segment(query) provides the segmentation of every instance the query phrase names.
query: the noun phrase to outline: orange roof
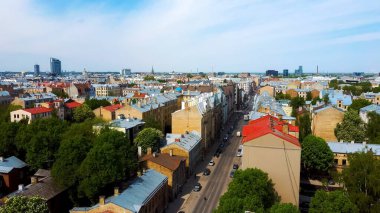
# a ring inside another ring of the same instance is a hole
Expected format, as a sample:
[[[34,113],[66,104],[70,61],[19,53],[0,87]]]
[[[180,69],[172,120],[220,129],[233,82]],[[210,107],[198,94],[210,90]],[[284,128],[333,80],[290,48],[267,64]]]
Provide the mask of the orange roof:
[[[137,98],[144,98],[146,95],[146,93],[134,93],[134,96],[132,97]]]
[[[78,107],[82,105],[83,104],[74,101],[73,102],[65,103],[65,107],[66,107],[70,109]]]
[[[297,146],[301,146],[297,138],[291,135],[282,132],[282,127],[284,124],[284,122],[279,120],[279,119],[270,115],[266,115],[258,119],[250,121],[249,124],[243,127],[242,134],[243,138],[242,143],[248,142],[249,141],[260,137],[265,135],[270,134],[274,135],[291,143]],[[288,124],[290,133],[291,132],[298,132],[299,130],[297,126],[294,126],[290,124]]]
[[[37,108],[33,108],[23,109],[23,110],[32,114],[39,114],[53,111],[53,109],[51,109],[44,107],[35,107]]]
[[[122,108],[122,105],[120,104],[114,104],[116,105],[112,105],[103,107],[103,109],[107,110],[108,111],[113,112],[117,110],[118,109]]]

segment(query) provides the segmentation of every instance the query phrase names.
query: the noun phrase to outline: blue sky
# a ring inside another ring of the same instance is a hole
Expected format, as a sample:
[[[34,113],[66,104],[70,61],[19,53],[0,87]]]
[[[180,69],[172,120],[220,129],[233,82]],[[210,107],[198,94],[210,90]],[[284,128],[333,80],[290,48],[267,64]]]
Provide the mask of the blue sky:
[[[380,1],[372,0],[318,0],[314,1],[288,0],[147,0],[136,1],[97,0],[5,0],[0,2],[0,70],[10,70],[15,71],[32,70],[34,63],[40,64],[42,70],[49,70],[49,57],[61,58],[63,69],[80,71],[84,68],[90,71],[118,70],[124,68],[130,68],[134,71],[150,71],[152,64],[156,71],[176,71],[180,72],[199,71],[210,72],[213,66],[215,71],[242,72],[262,72],[268,69],[288,69],[292,71],[302,64],[306,72],[314,72],[318,64],[321,72],[351,72],[355,71],[380,72]]]

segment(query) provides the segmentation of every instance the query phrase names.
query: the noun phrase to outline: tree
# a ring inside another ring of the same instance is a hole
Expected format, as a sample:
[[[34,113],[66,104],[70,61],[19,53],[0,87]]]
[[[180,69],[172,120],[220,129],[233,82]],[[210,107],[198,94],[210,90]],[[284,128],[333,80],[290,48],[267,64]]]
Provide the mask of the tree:
[[[360,142],[364,141],[365,137],[366,130],[365,126],[363,122],[356,111],[352,110],[348,110],[344,115],[343,121],[340,123],[338,123],[335,129],[335,134],[338,140],[351,141]]]
[[[371,90],[375,93],[379,93],[380,91],[380,86],[374,88]]]
[[[39,197],[32,197],[18,196],[14,196],[8,200],[4,206],[0,207],[0,213],[14,213],[18,212],[27,213],[49,213],[49,210],[45,200]]]
[[[18,131],[21,126],[26,124],[11,122],[13,123],[7,122],[1,122],[0,125],[0,156],[11,156],[13,155],[18,156],[17,148],[15,139],[17,135]]]
[[[328,94],[326,94],[323,96],[323,100],[325,104],[331,103],[330,102]]]
[[[273,204],[279,201],[279,197],[273,187],[274,185],[268,177],[268,175],[259,169],[254,168],[250,168],[245,170],[237,170],[231,183],[229,184],[227,192],[221,197],[219,205],[215,212],[219,213],[230,212],[242,212],[247,211],[264,212],[265,209],[269,209]]]
[[[359,212],[358,208],[355,205],[355,204],[351,202],[346,192],[340,191],[334,191],[328,192],[321,190],[317,190],[317,191],[315,195],[311,200],[309,212],[312,213],[331,212],[352,213]]]
[[[350,165],[344,169],[342,174],[344,183],[347,190],[349,194],[351,201],[355,203],[357,207],[365,212],[369,212],[370,209],[374,208],[378,208],[378,201],[380,198],[380,189],[379,185],[380,179],[380,162],[371,150],[367,152],[359,152],[352,154],[348,156],[348,161]]]
[[[372,104],[371,102],[365,99],[359,98],[361,99],[356,99],[352,101],[352,103],[348,108],[348,110],[354,110],[358,112],[360,109],[364,107]]]
[[[110,106],[111,104],[110,102],[104,99],[99,100],[97,99],[86,99],[84,103],[84,104],[88,105],[91,109],[92,110],[96,109],[102,106],[104,107],[105,106]]]
[[[311,92],[307,92],[306,96],[307,94],[306,99],[307,101],[311,101],[312,99],[312,93]]]
[[[269,212],[272,213],[298,213],[300,212],[297,207],[290,203],[277,203],[271,207]]]
[[[327,144],[324,139],[312,135],[308,135],[310,136],[305,137],[302,143],[301,159],[303,167],[307,170],[311,172],[327,172],[329,168],[333,165],[334,156],[332,152]]]
[[[163,134],[160,130],[153,128],[144,128],[143,130],[139,132],[134,140],[134,142],[138,145],[136,146],[141,146],[143,151],[146,152],[147,148],[151,148],[154,150],[158,149],[159,147],[160,140],[163,138]]]
[[[95,115],[91,109],[87,104],[82,104],[82,105],[74,109],[73,116],[73,117],[76,122],[82,122],[88,119],[92,119],[96,116]]]
[[[144,77],[144,81],[154,81],[155,79],[156,78],[152,75],[148,75]]]
[[[306,113],[301,116],[300,115],[299,122],[299,138],[301,142],[306,136],[307,136],[311,134],[311,121],[309,113]]]
[[[10,104],[9,106],[5,105],[0,107],[0,122],[10,122],[10,112],[20,109],[22,109],[22,106],[18,105],[16,105]]]
[[[335,90],[338,89],[339,85],[338,87],[338,80],[336,79],[334,79],[330,81],[329,84],[329,88],[334,88]]]
[[[63,91],[58,89],[57,91],[57,89],[53,89],[52,92],[54,94],[58,97],[61,98],[69,98],[68,94]]]
[[[367,126],[367,138],[368,136],[369,143],[376,144],[380,144],[380,115],[374,112],[371,112],[367,115],[369,119]]]
[[[290,95],[289,94],[285,94],[281,92],[277,93],[276,94],[275,99],[277,100],[286,99],[291,100],[292,99]]]
[[[19,152],[26,152],[26,161],[32,169],[46,168],[50,168],[55,160],[55,155],[59,147],[62,135],[65,131],[67,127],[67,123],[57,118],[54,117],[50,118],[37,119],[30,124],[20,128],[16,137],[16,144]]]
[[[161,128],[161,126],[159,122],[152,116],[148,116],[148,117],[144,119],[145,125],[144,123],[144,128],[154,128],[160,130]]]
[[[85,158],[87,154],[92,147],[95,139],[95,135],[92,129],[93,121],[87,121],[82,123],[71,125],[62,137],[63,138],[57,154],[56,160],[52,168],[52,175],[55,181],[62,186],[69,187],[74,185],[79,181],[78,176],[78,170],[81,164]]]
[[[123,180],[131,174],[131,172],[135,170],[137,166],[137,149],[128,141],[123,133],[115,130],[106,129],[102,131],[96,139],[93,147],[88,153],[86,157],[81,164],[78,172],[80,180],[78,188],[80,195],[84,195],[88,198],[92,200],[102,193],[106,186],[113,183]]]

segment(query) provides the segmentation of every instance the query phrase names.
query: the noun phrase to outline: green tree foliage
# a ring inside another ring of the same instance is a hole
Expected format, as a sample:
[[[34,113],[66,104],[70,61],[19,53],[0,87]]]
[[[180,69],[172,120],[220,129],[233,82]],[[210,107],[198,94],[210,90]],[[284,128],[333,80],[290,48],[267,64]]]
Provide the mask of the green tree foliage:
[[[67,127],[67,123],[57,118],[53,117],[51,118],[37,119],[30,124],[20,127],[16,139],[16,144],[18,149],[26,153],[26,161],[32,169],[46,168],[50,168],[55,159],[55,154],[59,147],[62,135],[65,131]]]
[[[144,123],[144,128],[154,128],[160,130],[162,128],[159,122],[152,116],[148,116],[145,120],[144,118],[145,125]]]
[[[380,144],[380,115],[374,112],[371,112],[367,115],[369,119],[367,126],[367,136],[369,140],[369,143],[376,144]]]
[[[298,213],[300,212],[297,207],[290,203],[277,203],[271,207],[269,212],[272,213]]]
[[[320,101],[322,100],[318,97],[316,97],[312,99],[311,104],[314,105],[318,102],[316,101]]]
[[[53,89],[52,93],[56,95],[57,97],[62,98],[69,98],[68,94],[61,90]]]
[[[107,185],[123,180],[133,171],[136,169],[137,163],[136,148],[128,141],[123,133],[113,130],[103,130],[96,139],[93,148],[88,153],[86,157],[83,161],[78,171],[80,180],[78,191],[82,195],[84,195],[88,198],[93,200],[97,196],[104,190]]]
[[[323,100],[325,104],[331,103],[330,102],[328,94],[326,94],[323,96]]]
[[[363,99],[359,98],[361,99],[356,99],[352,101],[352,103],[348,108],[348,110],[356,110],[357,112],[362,108],[364,107],[372,104],[371,102],[365,99]]]
[[[307,101],[311,101],[312,100],[312,96],[311,92],[307,92],[306,96],[307,94],[306,99]]]
[[[228,187],[228,191],[221,197],[219,205],[215,212],[219,213],[240,212],[248,211],[246,210],[257,212],[264,212],[265,209],[269,209],[273,204],[279,201],[279,197],[273,187],[274,185],[270,179],[269,179],[267,174],[260,170],[255,168],[255,169],[250,168],[250,169],[236,171],[233,180]]]
[[[292,99],[290,95],[288,94],[284,94],[281,92],[277,93],[276,94],[275,99],[278,100],[284,99],[291,100]]]
[[[380,86],[378,87],[376,87],[371,90],[375,93],[379,93],[380,91]]]
[[[102,106],[104,107],[105,106],[110,106],[111,104],[111,103],[104,99],[100,100],[96,99],[86,99],[84,103],[84,104],[88,105],[91,109],[92,110],[96,109]]]
[[[374,156],[373,152],[369,151],[367,152],[360,152],[349,155],[348,160],[350,164],[347,168],[344,169],[342,174],[344,183],[347,190],[349,194],[351,201],[355,203],[358,208],[363,212],[370,212],[371,209],[374,210],[380,207],[378,205],[378,201],[380,198],[380,161]]]
[[[6,122],[0,122],[0,156],[11,156],[13,155],[18,156],[17,148],[15,139],[17,135],[18,131],[21,126],[26,124],[21,123],[17,123],[13,122],[14,123]]]
[[[163,138],[163,134],[160,130],[153,128],[144,128],[143,130],[139,132],[134,140],[134,142],[138,145],[136,146],[141,146],[142,149],[145,153],[148,147],[152,148],[153,150],[157,150],[159,147],[160,140]]]
[[[156,78],[152,75],[148,75],[144,77],[144,81],[154,81],[155,79]]]
[[[302,140],[307,136],[311,134],[311,123],[310,114],[308,113],[306,113],[301,116],[300,115],[299,122],[299,137],[300,141],[304,141]]]
[[[73,124],[65,133],[58,151],[56,160],[52,168],[52,175],[55,181],[59,184],[63,186],[69,187],[77,184],[78,180],[78,170],[82,162],[85,158],[87,154],[92,147],[95,139],[95,135],[92,129],[93,121],[87,121],[77,124]]]
[[[15,196],[14,196],[7,201],[5,205],[0,207],[0,213],[49,213],[48,207],[45,200],[41,198],[37,197],[36,197]]]
[[[359,212],[357,207],[356,207],[354,203],[351,202],[346,192],[340,191],[336,191],[328,192],[321,190],[317,190],[316,194],[315,195],[311,200],[309,212],[312,213],[332,212],[351,213]]]
[[[334,79],[330,81],[329,84],[329,88],[339,89],[338,88],[340,87],[338,86],[339,84],[337,79]]]
[[[82,104],[82,105],[74,109],[73,116],[74,120],[77,122],[82,122],[86,120],[95,118],[95,115],[91,109],[87,104]]]
[[[12,104],[8,105],[0,106],[0,122],[10,122],[10,112],[20,109],[22,109],[22,106],[18,105],[15,105]]]
[[[343,121],[336,126],[335,130],[335,134],[338,140],[350,141],[361,142],[365,139],[366,133],[366,128],[363,122],[356,111],[352,110],[348,110],[344,115]]]
[[[298,96],[296,97],[291,99],[290,104],[291,107],[292,105],[292,116],[294,117],[298,116],[297,115],[296,111],[297,113],[298,108],[305,105],[305,101],[304,98]]]
[[[333,152],[332,152],[327,144],[324,139],[312,135],[308,135],[310,136],[305,137],[302,143],[301,159],[303,167],[307,170],[311,172],[327,172],[329,168],[333,165],[333,161],[334,157]]]

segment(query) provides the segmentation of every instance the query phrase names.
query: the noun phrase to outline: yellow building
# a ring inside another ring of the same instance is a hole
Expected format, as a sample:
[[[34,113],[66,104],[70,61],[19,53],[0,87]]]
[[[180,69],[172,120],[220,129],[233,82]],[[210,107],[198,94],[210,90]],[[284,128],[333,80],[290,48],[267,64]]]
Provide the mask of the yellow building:
[[[261,87],[259,90],[259,94],[262,95],[265,93],[267,93],[269,96],[274,97],[275,97],[275,88],[271,86],[263,86],[265,87]]]
[[[158,153],[148,154],[144,156],[140,159],[140,166],[145,169],[153,169],[168,177],[168,184],[169,196],[170,200],[174,200],[177,196],[182,188],[183,185],[186,181],[186,158],[174,155],[172,150],[169,154],[165,153]]]
[[[251,131],[243,132],[243,138],[242,142],[243,146],[242,169],[253,168],[257,168],[262,170],[268,174],[269,178],[273,181],[275,189],[281,197],[281,203],[291,203],[294,205],[298,206],[299,202],[300,178],[301,150],[301,146],[297,138],[289,134],[289,124],[280,122],[271,116],[266,116],[250,122],[252,127]]]
[[[116,105],[112,105],[103,107],[102,106],[94,110],[93,111],[96,117],[100,118],[106,121],[109,121],[117,119],[116,110],[121,108],[123,106],[119,104],[114,104]]]
[[[337,139],[335,135],[334,129],[335,129],[337,124],[343,121],[344,113],[344,111],[340,109],[331,106],[327,106],[313,111],[312,114],[312,121],[311,126],[313,135],[320,137],[327,141],[336,141]]]

